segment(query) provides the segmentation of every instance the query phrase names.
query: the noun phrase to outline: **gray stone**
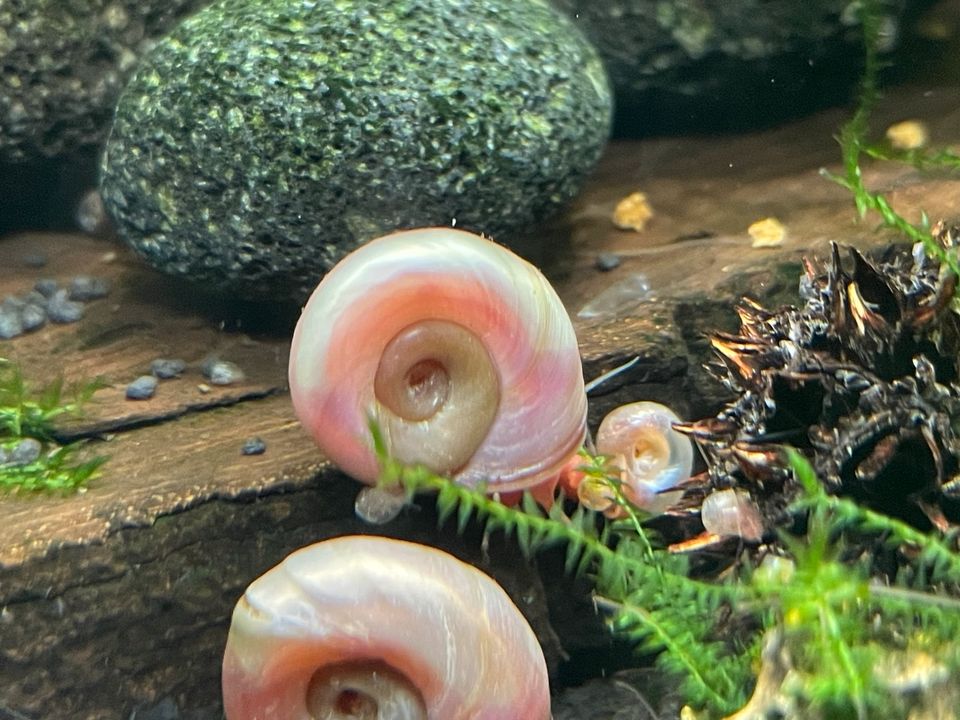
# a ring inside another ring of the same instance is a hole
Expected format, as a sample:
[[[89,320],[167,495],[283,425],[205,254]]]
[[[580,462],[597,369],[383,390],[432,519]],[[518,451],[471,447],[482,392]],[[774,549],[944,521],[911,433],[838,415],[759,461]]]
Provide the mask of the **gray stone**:
[[[21,440],[8,451],[7,463],[18,466],[27,465],[36,461],[39,457],[42,450],[42,446],[41,442],[33,438],[25,438]]]
[[[110,289],[110,284],[108,280],[104,278],[85,275],[78,275],[71,279],[68,291],[70,300],[81,301],[87,301],[95,299],[99,299],[108,296]]]
[[[23,333],[23,327],[22,318],[19,310],[0,306],[0,339],[11,339]]]
[[[608,252],[600,252],[595,259],[595,267],[602,272],[607,272],[615,269],[621,265],[622,260],[619,254]]]
[[[41,253],[28,253],[21,258],[22,261],[25,267],[32,268],[40,268],[45,267],[48,261],[47,256]]]
[[[455,224],[506,240],[537,223],[573,196],[599,156],[610,127],[611,100],[604,70],[595,51],[568,19],[544,0],[398,0],[388,6],[369,0],[314,3],[297,0],[238,0],[211,6],[193,15],[148,54],[121,98],[102,164],[102,197],[120,235],[158,269],[246,296],[303,299],[326,270],[361,242],[401,227]]]
[[[43,326],[46,322],[47,318],[47,314],[44,306],[34,303],[28,303],[21,311],[20,315],[23,328],[25,332],[36,330]]]
[[[48,296],[47,296],[35,289],[34,289],[27,292],[22,298],[26,306],[27,305],[37,305],[42,307],[46,305]]]
[[[189,12],[210,0],[30,0],[29,2],[0,2],[0,133],[0,162],[20,163],[48,157],[73,155],[92,146],[99,146],[106,136],[113,107],[126,79],[131,75],[138,56]]]
[[[47,303],[47,315],[52,322],[61,324],[77,322],[83,317],[84,312],[84,308],[83,304],[69,299],[67,289],[57,289]]]
[[[596,46],[608,70],[617,100],[617,134],[645,134],[710,129],[729,130],[768,124],[835,103],[846,102],[862,68],[862,37],[855,7],[849,0],[730,0],[708,2],[683,0],[553,0],[554,4],[566,11]],[[925,5],[921,0],[876,3],[888,16],[886,23],[890,51],[902,33],[902,18]]]
[[[146,400],[152,398],[156,391],[158,383],[158,379],[152,375],[144,375],[137,378],[126,386],[126,398],[132,400]]]
[[[159,379],[171,379],[180,376],[186,368],[186,362],[180,359],[157,358],[151,362],[151,373]]]
[[[226,361],[214,358],[208,358],[202,365],[201,370],[204,377],[208,379],[211,384],[216,385],[228,385],[240,382],[245,378],[245,374],[239,366],[230,361]]]
[[[165,697],[158,703],[145,705],[137,708],[129,715],[129,720],[178,720],[181,716],[176,703],[171,697]]]
[[[262,455],[266,450],[267,446],[265,441],[259,437],[254,437],[246,440],[243,444],[241,450],[241,455]]]
[[[56,292],[58,288],[57,280],[50,278],[43,278],[38,280],[37,280],[34,286],[34,290],[46,298],[51,298]]]

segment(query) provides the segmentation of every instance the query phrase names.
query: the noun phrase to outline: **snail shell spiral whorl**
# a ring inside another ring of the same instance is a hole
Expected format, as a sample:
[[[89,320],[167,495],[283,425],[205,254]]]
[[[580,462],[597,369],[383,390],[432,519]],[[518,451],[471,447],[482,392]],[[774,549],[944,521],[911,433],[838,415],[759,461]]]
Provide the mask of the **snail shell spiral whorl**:
[[[681,421],[674,412],[662,404],[648,401],[640,401],[616,408],[603,419],[597,433],[596,444],[598,452],[612,458],[612,463],[620,469],[625,493],[635,505],[653,512],[662,511],[666,498],[661,495],[689,478],[693,467],[693,447],[689,438],[673,429],[672,425]]]
[[[485,481],[491,491],[523,490],[555,476],[583,441],[586,424],[586,404],[578,346],[570,319],[552,287],[536,268],[496,243],[466,232],[445,228],[430,228],[396,233],[370,242],[349,255],[326,276],[311,297],[294,332],[289,377],[295,412],[327,456],[347,473],[367,483],[375,482],[379,470],[369,442],[368,418],[374,418],[383,431],[391,455],[405,463],[419,463],[471,486]]]
[[[223,698],[227,720],[550,720],[550,701],[546,662],[533,631],[503,589],[482,572],[437,549],[382,537],[350,536],[328,540],[299,550],[250,585],[234,610],[223,662]]]

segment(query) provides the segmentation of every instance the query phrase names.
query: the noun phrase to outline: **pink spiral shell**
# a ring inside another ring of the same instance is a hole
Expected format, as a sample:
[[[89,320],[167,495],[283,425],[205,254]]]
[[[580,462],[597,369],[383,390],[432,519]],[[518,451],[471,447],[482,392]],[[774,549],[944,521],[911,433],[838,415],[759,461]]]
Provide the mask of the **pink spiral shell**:
[[[497,392],[492,421],[483,427],[482,440],[466,461],[444,472],[465,485],[485,483],[492,492],[526,489],[555,476],[584,440],[586,421],[586,404],[578,346],[570,319],[552,287],[537,269],[500,245],[472,234],[446,227],[398,232],[370,242],[349,255],[324,278],[307,303],[294,334],[289,373],[292,400],[299,419],[327,456],[347,473],[364,482],[374,483],[379,471],[369,440],[368,417],[393,419],[373,388],[385,349],[400,334],[425,321],[457,325],[479,340],[495,369]],[[422,432],[424,452],[477,415],[468,409],[440,430],[411,424],[412,431]]]

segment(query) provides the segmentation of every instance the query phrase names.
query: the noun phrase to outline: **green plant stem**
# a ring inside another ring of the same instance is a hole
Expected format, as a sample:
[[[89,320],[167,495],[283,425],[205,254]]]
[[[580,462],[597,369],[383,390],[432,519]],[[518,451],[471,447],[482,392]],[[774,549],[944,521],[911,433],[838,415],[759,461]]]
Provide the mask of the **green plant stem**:
[[[946,265],[955,273],[960,275],[960,266],[955,253],[948,253],[938,244],[930,232],[928,220],[924,214],[919,225],[912,224],[894,210],[883,194],[871,192],[864,183],[860,163],[861,154],[871,154],[867,142],[869,130],[869,118],[879,99],[878,80],[881,66],[878,50],[882,21],[878,2],[861,2],[859,11],[864,37],[864,68],[857,108],[851,118],[842,128],[839,135],[844,172],[842,177],[822,169],[822,174],[846,188],[852,193],[858,215],[862,218],[870,211],[878,212],[885,225],[896,230],[914,242],[922,242],[928,254]],[[948,164],[954,162],[951,152],[942,156]]]
[[[675,641],[674,635],[659,622],[655,614],[636,604],[625,602],[616,602],[610,599],[595,595],[595,601],[598,606],[618,615],[626,615],[636,619],[652,632],[661,645],[688,669],[690,679],[697,684],[715,707],[728,711],[736,709],[735,704],[731,704],[730,696],[721,695],[700,672],[698,668],[699,663],[683,645]]]

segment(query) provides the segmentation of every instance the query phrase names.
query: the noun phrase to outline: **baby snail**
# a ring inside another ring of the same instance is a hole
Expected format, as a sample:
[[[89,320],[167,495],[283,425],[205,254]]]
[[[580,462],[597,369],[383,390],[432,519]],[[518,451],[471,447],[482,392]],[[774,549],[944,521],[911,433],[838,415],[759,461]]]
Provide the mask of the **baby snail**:
[[[689,439],[671,427],[680,420],[672,410],[656,402],[641,401],[618,407],[605,416],[598,429],[595,442],[597,453],[609,458],[609,467],[619,475],[621,491],[625,499],[637,507],[652,514],[661,513],[677,501],[682,493],[671,490],[690,477],[693,464],[693,446]],[[572,483],[581,504],[615,518],[622,515],[622,508],[616,503],[614,492],[607,482],[588,477]]]
[[[501,587],[482,572],[442,551],[408,542],[373,536],[347,536],[321,542],[296,551],[249,586],[234,610],[223,661],[222,687],[226,720],[549,720],[551,712],[546,662],[532,629]]]
[[[576,454],[585,437],[587,404],[577,340],[569,316],[553,288],[536,268],[507,249],[482,237],[446,227],[402,231],[371,241],[346,257],[323,279],[307,303],[294,332],[288,378],[295,413],[324,453],[347,474],[372,486],[380,473],[367,426],[371,419],[380,427],[389,455],[405,464],[419,464],[468,486],[484,485],[490,493],[508,493],[552,485],[568,460]],[[400,509],[387,501],[366,502],[361,495],[358,511],[383,522]]]
[[[764,527],[759,508],[746,492],[735,489],[723,489],[714,491],[703,500],[701,508],[701,520],[706,532],[721,536],[734,536],[749,542],[760,542],[764,533]]]

